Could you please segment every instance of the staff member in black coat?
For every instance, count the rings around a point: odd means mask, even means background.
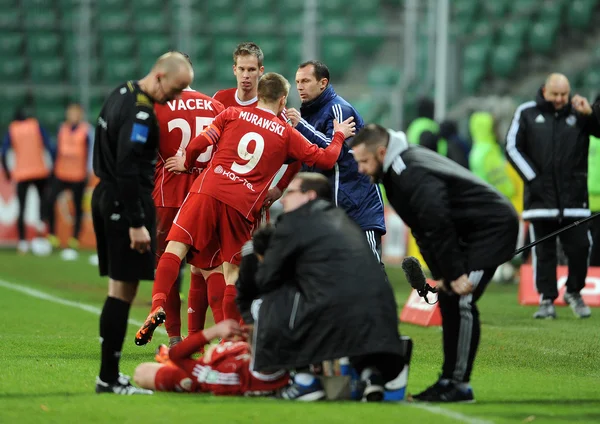
[[[423,392],[413,397],[417,400],[435,402],[462,402],[475,400],[469,382],[480,336],[479,312],[476,304],[499,265],[510,259],[516,246],[518,231],[518,215],[507,199],[493,188],[456,163],[425,148],[408,144],[404,133],[387,130],[379,125],[370,124],[358,133],[352,141],[352,147],[361,172],[383,183],[388,199],[402,220],[410,227],[423,256],[440,289],[439,302],[443,323],[444,362],[441,379]]]
[[[348,356],[364,384],[363,399],[370,401],[382,400],[385,384],[400,377],[405,361],[398,328],[397,307],[392,289],[362,230],[345,213],[330,202],[331,188],[326,177],[315,173],[299,173],[290,184],[282,200],[284,213],[279,220],[253,281],[251,269],[253,265],[247,261],[252,248],[246,244],[238,284],[239,296],[237,301],[245,321],[254,323],[253,340],[253,369],[262,372],[283,369],[306,370],[309,365]],[[306,372],[296,374],[294,384],[279,393],[283,399],[318,400],[325,396],[322,386],[314,376]]]
[[[151,391],[136,388],[130,384],[129,377],[119,374],[119,361],[126,330],[130,306],[135,297],[140,280],[154,280],[155,240],[155,213],[152,197],[154,182],[154,171],[157,154],[159,130],[154,111],[154,102],[164,103],[175,98],[193,81],[193,71],[187,59],[181,53],[171,52],[160,57],[148,75],[138,81],[129,81],[116,88],[106,99],[97,121],[93,158],[93,168],[100,181],[92,196],[92,212],[100,275],[109,277],[108,293],[100,318],[101,362],[100,372],[96,382],[96,392],[126,395],[137,394],[152,394]]]
[[[578,95],[570,98],[569,80],[563,74],[551,74],[538,92],[536,100],[521,104],[516,111],[506,139],[507,156],[525,183],[523,219],[530,221],[530,233],[532,241],[545,236],[584,217],[590,216],[587,182],[589,135],[600,136],[600,126],[592,114],[592,109],[586,99]],[[583,318],[591,316],[591,312],[582,299],[580,292],[585,286],[590,250],[590,236],[587,225],[581,225],[560,234],[560,240],[568,260],[569,272],[564,299],[576,316]],[[540,309],[534,314],[534,318],[556,318],[554,302],[558,296],[556,273],[557,259],[555,238],[534,247],[532,252],[536,288],[540,294]]]

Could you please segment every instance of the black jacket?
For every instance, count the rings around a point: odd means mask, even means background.
[[[141,227],[144,222],[144,204],[152,203],[151,195],[154,185],[154,176],[158,145],[159,131],[158,123],[154,111],[154,105],[150,97],[142,91],[136,82],[129,81],[115,89],[107,98],[98,117],[95,133],[93,160],[94,172],[104,184],[110,186],[117,194],[117,201],[122,204],[122,214],[131,227]]]
[[[523,219],[552,219],[585,217],[590,215],[588,200],[587,180],[589,139],[590,135],[600,136],[600,127],[597,120],[593,115],[585,116],[575,111],[569,102],[562,110],[556,111],[551,103],[544,100],[541,88],[535,100],[521,104],[516,111],[506,139],[506,147],[508,159],[521,176],[525,184]]]
[[[381,179],[389,201],[402,220],[410,227],[422,254],[434,278],[450,282],[463,274],[488,268],[496,267],[510,259],[516,246],[519,225],[517,213],[507,199],[495,189],[458,164],[421,146],[408,145],[404,133],[389,131],[390,137]]]
[[[402,353],[398,329],[398,313],[393,291],[379,263],[372,252],[362,230],[343,211],[327,201],[316,200],[282,216],[277,226],[256,277],[255,286],[250,292],[260,293],[260,309],[254,307],[253,369],[262,371],[297,368],[326,360],[377,353]]]

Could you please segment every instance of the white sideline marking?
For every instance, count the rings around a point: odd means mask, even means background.
[[[49,301],[54,303],[79,309],[93,314],[99,316],[101,315],[101,308],[94,306],[61,298],[32,288],[7,282],[3,280],[0,280],[0,286],[8,289],[22,293],[31,297]],[[138,327],[142,326],[144,323],[133,319],[129,319],[128,324]],[[162,328],[158,328],[154,331],[162,334],[166,334],[166,331]]]
[[[440,415],[449,418],[455,419],[461,422],[471,424],[492,424],[494,422],[474,417],[470,417],[461,413],[436,406],[418,403],[406,403],[410,406],[419,409],[425,410],[434,414]]]

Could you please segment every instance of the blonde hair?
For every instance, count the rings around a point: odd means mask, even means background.
[[[290,84],[285,77],[277,73],[270,72],[263,75],[258,84],[258,99],[263,101],[266,103],[273,103],[277,101],[282,97],[289,95]]]

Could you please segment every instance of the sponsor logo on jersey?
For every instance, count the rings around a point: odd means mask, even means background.
[[[252,184],[246,179],[239,176],[233,172],[224,168],[220,165],[217,165],[214,169],[214,173],[225,177],[229,179],[234,182],[238,182],[245,186],[245,187],[255,193],[255,190]]]

